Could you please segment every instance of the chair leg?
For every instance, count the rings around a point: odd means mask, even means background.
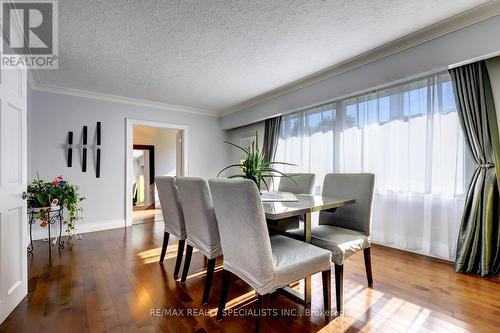
[[[326,322],[329,323],[331,320],[331,270],[327,270],[322,272],[323,293],[324,303],[324,313]]]
[[[179,240],[178,244],[177,255],[174,271],[174,277],[176,280],[179,276],[179,273],[181,265],[183,255],[184,251],[185,244],[185,240]]]
[[[363,250],[364,254],[365,269],[366,271],[368,285],[370,288],[373,284],[372,270],[371,263],[371,254],[369,246],[368,248],[367,248]]]
[[[337,314],[342,316],[343,312],[343,265],[339,265],[335,264],[335,276],[336,296],[336,300]]]
[[[191,260],[192,256],[193,248],[191,245],[187,245],[186,250],[186,254],[181,280],[181,284],[185,284],[186,282],[187,277]]]
[[[202,299],[202,304],[207,304],[210,292],[215,268],[216,260],[215,258],[213,259],[208,259],[207,266],[207,271],[205,281],[205,285],[203,294]]]
[[[261,324],[261,320],[262,314],[266,313],[269,306],[270,300],[270,294],[262,295],[258,294],[257,302],[256,307],[257,314],[256,321],[255,332],[257,333],[262,329],[263,332],[266,332],[266,327],[262,328],[265,324],[266,322],[265,317],[262,326]],[[264,308],[263,312],[262,308]]]
[[[222,273],[221,292],[217,314],[216,319],[220,321],[223,317],[223,314],[227,300],[228,296],[230,280],[231,280],[231,273],[228,271],[223,269]]]
[[[164,232],[164,234],[162,248],[159,262],[162,263],[163,263],[167,248],[169,239],[169,234],[168,232]]]

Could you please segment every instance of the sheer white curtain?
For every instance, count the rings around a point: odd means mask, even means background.
[[[376,175],[371,239],[376,242],[449,259],[454,257],[458,230],[464,202],[464,198],[472,162],[465,151],[464,140],[457,117],[450,78],[447,72],[397,86],[284,116],[278,146],[276,160],[294,163],[299,167],[283,167],[286,172],[312,172],[316,174],[315,192],[320,194],[324,175],[333,172],[370,172]]]

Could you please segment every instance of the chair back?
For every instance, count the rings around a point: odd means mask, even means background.
[[[245,179],[210,179],[209,182],[224,255],[224,268],[237,275],[251,285],[266,288],[274,283],[274,269],[271,246],[263,207],[257,187],[253,181]]]
[[[293,179],[290,179],[286,177],[281,177],[279,182],[278,191],[285,192],[289,192],[297,194],[312,194],[313,187],[315,178],[315,174],[309,173],[291,173],[286,175]]]
[[[195,177],[176,177],[176,183],[178,188],[180,200],[184,216],[184,220],[186,225],[187,240],[204,254],[208,259],[212,259],[222,254],[218,228],[211,196],[207,183],[204,179]]]
[[[362,232],[369,237],[371,230],[371,220],[372,204],[374,188],[374,174],[364,173],[348,174],[350,173],[340,173],[336,174],[326,174],[323,186],[323,196],[328,196],[338,198],[354,198],[357,203],[338,208],[335,212],[320,211],[319,224],[331,225],[343,228],[355,230]]]
[[[181,240],[186,239],[186,231],[183,213],[180,203],[177,186],[176,186],[174,177],[166,176],[159,176],[154,179],[156,184],[164,221],[165,231],[177,236]]]

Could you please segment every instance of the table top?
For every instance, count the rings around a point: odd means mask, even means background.
[[[290,192],[270,191],[261,191],[261,201],[264,202],[298,202],[298,200],[294,194]]]
[[[266,218],[272,220],[277,220],[302,215],[308,213],[341,207],[355,203],[355,199],[347,198],[338,198],[316,195],[296,194],[297,202],[263,202]]]

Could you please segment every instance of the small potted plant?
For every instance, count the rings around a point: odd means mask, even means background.
[[[224,171],[231,168],[237,168],[243,173],[229,176],[228,178],[241,178],[250,179],[256,183],[258,189],[261,189],[262,182],[269,191],[269,185],[265,178],[281,177],[285,177],[290,179],[295,182],[296,181],[286,174],[274,168],[273,165],[288,165],[297,166],[294,164],[282,162],[268,161],[264,161],[264,152],[259,148],[258,139],[258,131],[256,131],[256,139],[252,143],[250,147],[246,148],[240,146],[224,140],[224,142],[237,148],[245,153],[245,158],[239,163],[230,165],[224,168],[218,173],[217,178]]]
[[[85,198],[80,195],[78,186],[72,184],[64,180],[62,176],[58,176],[54,181],[49,181],[41,179],[37,176],[28,187],[27,190],[29,197],[28,202],[28,206],[35,214],[35,218],[40,221],[40,227],[47,227],[49,220],[49,215],[52,211],[56,211],[62,208],[67,210],[67,218],[64,222],[68,235],[74,234],[75,228],[75,223],[82,218],[78,215],[82,210],[79,204]]]

